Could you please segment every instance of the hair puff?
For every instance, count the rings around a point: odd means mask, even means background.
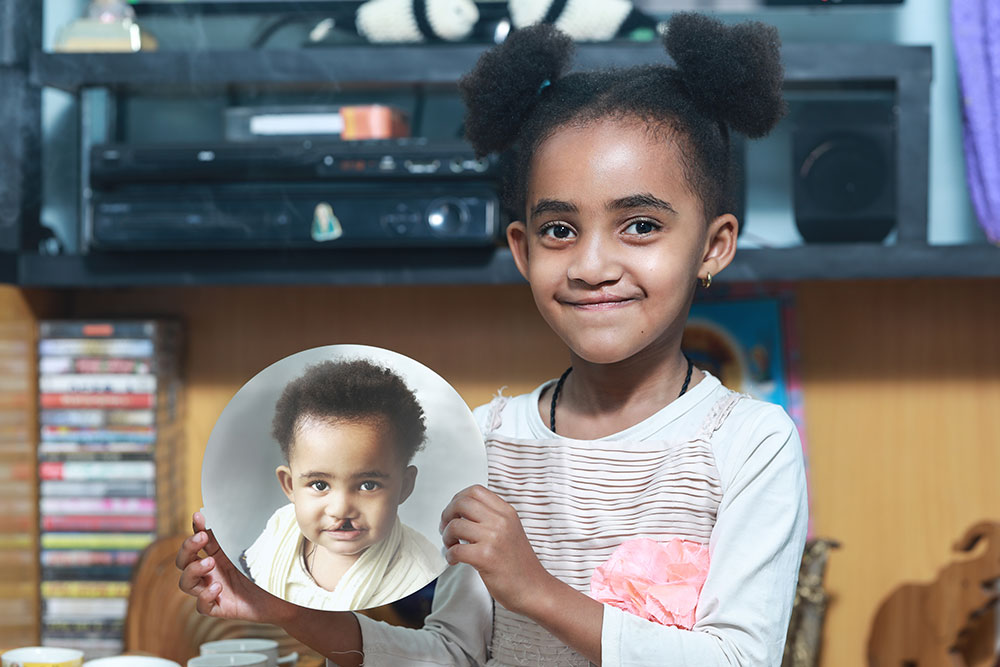
[[[713,18],[697,13],[683,12],[674,15],[669,21],[664,44],[694,102],[702,112],[750,138],[765,136],[785,114],[786,106],[782,96],[783,70],[780,59],[780,39],[776,28],[754,21],[728,26]]]
[[[549,25],[539,24],[512,32],[502,44],[487,51],[481,56],[476,66],[460,80],[459,87],[466,106],[465,137],[479,155],[503,151],[514,143],[524,121],[537,101],[545,81],[553,83],[563,75],[569,67],[573,51],[572,39]]]

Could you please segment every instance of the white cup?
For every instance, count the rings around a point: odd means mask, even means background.
[[[233,639],[219,640],[205,643],[200,646],[200,655],[221,654],[228,654],[248,652],[264,654],[268,657],[268,667],[278,667],[278,665],[294,667],[299,655],[294,652],[286,656],[279,657],[279,644],[275,640],[259,638],[239,638]]]
[[[3,667],[81,667],[83,660],[83,652],[75,649],[55,647],[45,647],[36,646],[17,648],[3,653],[0,659]]]
[[[241,653],[203,655],[190,659],[187,663],[187,667],[267,667],[268,663],[268,658],[265,654],[245,652]]]
[[[182,667],[179,663],[161,658],[149,656],[115,656],[96,659],[83,663],[83,667]]]

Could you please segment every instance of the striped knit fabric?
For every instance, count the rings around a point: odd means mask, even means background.
[[[505,399],[495,399],[491,418],[493,430],[487,437],[490,488],[515,508],[537,556],[547,571],[581,592],[589,593],[591,573],[625,540],[644,537],[663,542],[676,537],[708,544],[721,500],[721,485],[709,439],[742,395],[730,392],[711,410],[705,424],[689,442],[633,441],[523,440],[503,437],[497,431]],[[496,605],[489,665],[587,666],[589,662],[532,621]]]

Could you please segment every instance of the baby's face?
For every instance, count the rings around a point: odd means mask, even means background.
[[[278,475],[285,493],[294,504],[297,522],[305,538],[335,555],[357,558],[364,550],[386,538],[394,525],[398,507],[412,491],[417,468],[405,465],[389,435],[390,431],[375,421],[351,422],[331,422],[314,421],[298,431],[290,451],[289,465],[278,468]]]

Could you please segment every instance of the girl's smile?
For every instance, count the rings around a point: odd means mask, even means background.
[[[637,303],[638,297],[629,297],[612,294],[595,294],[597,295],[586,297],[581,297],[564,301],[568,305],[574,306],[579,309],[587,311],[599,311],[618,308]]]

